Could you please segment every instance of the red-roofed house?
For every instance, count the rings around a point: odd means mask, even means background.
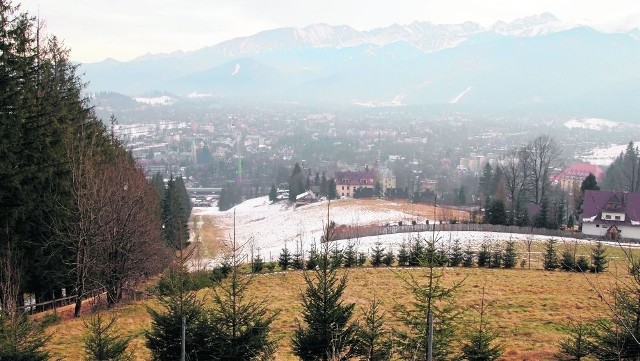
[[[352,198],[357,189],[370,189],[373,191],[377,174],[374,170],[370,170],[366,171],[353,172],[349,171],[336,172],[334,178],[336,183],[337,193],[338,197],[343,197]]]
[[[584,195],[584,201],[582,205],[582,234],[604,237],[611,239],[627,238],[628,239],[640,239],[640,193],[628,193],[609,191],[601,191],[587,190]]]
[[[591,173],[596,177],[596,181],[600,182],[603,175],[603,171],[599,166],[587,163],[576,163],[553,176],[551,180],[553,184],[559,184],[562,189],[567,192],[570,193],[579,188],[586,177]]]

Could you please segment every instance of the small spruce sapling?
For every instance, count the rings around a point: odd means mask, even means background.
[[[395,260],[395,256],[391,248],[384,254],[384,256],[382,261],[385,266],[388,267],[392,266],[392,265]]]
[[[449,260],[449,265],[453,267],[457,267],[461,265],[463,261],[464,255],[464,254],[461,247],[459,239],[455,239],[453,245],[451,249],[451,256]]]
[[[516,267],[518,255],[515,246],[515,241],[510,240],[506,242],[502,260],[503,267],[508,269]]]
[[[280,268],[280,269],[284,271],[288,269],[292,262],[292,257],[285,243],[285,246],[279,256],[278,260],[278,264]]]
[[[380,267],[383,263],[384,253],[385,249],[380,242],[376,242],[372,250],[371,265],[374,267]]]
[[[591,256],[591,260],[592,264],[591,271],[595,273],[599,273],[604,272],[607,268],[608,263],[606,251],[602,243],[603,242],[597,242],[595,247],[592,250]]]
[[[544,270],[554,270],[559,267],[559,263],[557,255],[556,246],[557,241],[554,239],[549,239],[545,244],[545,251],[543,259],[543,266]]]

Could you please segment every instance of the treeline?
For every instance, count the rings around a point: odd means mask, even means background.
[[[114,117],[109,128],[97,117],[82,94],[83,84],[68,56],[68,50],[53,36],[45,37],[39,23],[10,1],[1,0],[0,5],[0,85],[0,133],[3,137],[0,147],[0,288],[2,314],[14,316],[24,303],[23,296],[27,292],[38,302],[76,294],[75,316],[81,313],[83,296],[93,289],[105,289],[109,305],[119,302],[127,289],[150,276],[161,272],[170,261],[170,245],[175,246],[177,237],[168,235],[171,229],[180,228],[183,240],[188,236],[186,222],[190,209],[184,208],[184,200],[174,207],[172,179],[167,192],[154,188],[113,133]],[[171,221],[184,221],[184,226],[171,227]]]
[[[555,140],[547,135],[540,135],[523,146],[510,149],[499,159],[495,169],[487,162],[479,181],[479,196],[485,203],[484,221],[493,224],[531,226],[556,229],[568,222],[573,224],[573,215],[570,220],[566,217],[567,209],[567,201],[564,193],[553,188],[550,179],[550,173],[557,164],[561,151]]]
[[[628,192],[640,192],[640,150],[635,146],[633,142],[630,142],[625,149],[614,161],[606,171],[604,184],[606,189]]]

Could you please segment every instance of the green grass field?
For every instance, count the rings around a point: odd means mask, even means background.
[[[564,337],[563,330],[568,322],[587,321],[609,316],[609,311],[602,297],[606,299],[617,280],[628,278],[624,252],[619,248],[607,248],[610,259],[609,271],[601,274],[575,273],[557,271],[549,272],[541,270],[541,260],[542,244],[536,244],[533,249],[531,267],[511,269],[447,268],[442,269],[442,281],[446,286],[463,281],[456,298],[459,305],[464,309],[466,320],[473,319],[484,289],[489,322],[500,334],[500,341],[505,345],[504,360],[549,360],[558,349],[557,343]],[[424,277],[426,270],[418,268],[365,268],[349,269],[348,285],[344,297],[346,302],[357,303],[355,318],[362,318],[362,310],[374,296],[383,303],[389,328],[402,327],[395,319],[394,305],[411,302],[411,295],[401,277],[410,274],[418,278]],[[289,271],[255,276],[249,293],[256,299],[267,298],[270,309],[281,311],[273,326],[273,336],[279,343],[276,360],[294,360],[290,347],[290,339],[301,311],[300,297],[304,284],[301,271]],[[159,307],[155,300],[144,300],[105,312],[115,313],[119,316],[118,326],[123,334],[132,336],[137,360],[148,360],[150,355],[144,344],[143,331],[149,327],[151,321],[145,307]],[[52,336],[49,348],[55,356],[68,360],[77,360],[82,354],[83,323],[81,319],[65,321],[46,329]],[[578,245],[577,254],[590,254],[590,245]],[[212,290],[200,290],[199,296],[208,298]],[[527,258],[523,245],[519,245],[521,257]],[[564,246],[559,244],[558,249],[560,254]]]

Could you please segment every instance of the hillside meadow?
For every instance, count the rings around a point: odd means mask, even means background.
[[[558,342],[563,338],[566,325],[571,322],[587,321],[609,316],[609,311],[605,302],[616,282],[628,279],[624,250],[619,247],[607,247],[610,260],[609,270],[603,274],[577,273],[558,271],[549,272],[541,270],[541,253],[543,244],[534,244],[531,268],[502,269],[470,268],[440,268],[443,284],[449,286],[462,281],[456,297],[456,302],[464,312],[461,330],[470,328],[470,322],[476,318],[484,287],[489,322],[500,334],[500,341],[505,345],[504,360],[550,360],[558,350]],[[356,302],[355,320],[361,318],[364,307],[375,297],[382,302],[386,312],[387,324],[390,329],[402,326],[395,321],[394,308],[397,304],[407,304],[413,300],[402,279],[411,276],[423,279],[428,270],[420,268],[379,268],[365,267],[339,271],[348,273],[348,284],[344,297],[345,302]],[[256,275],[249,290],[250,296],[256,299],[266,298],[270,309],[280,312],[273,325],[273,336],[278,342],[277,360],[296,360],[290,349],[290,339],[301,311],[300,295],[304,288],[301,270]],[[146,307],[158,308],[157,300],[149,299],[122,306],[104,312],[118,315],[118,326],[122,333],[132,337],[136,360],[148,360],[150,356],[149,350],[145,348],[143,333],[151,325]],[[82,355],[83,318],[68,320],[46,328],[51,337],[48,347],[54,355],[65,360],[76,360]],[[591,245],[579,244],[577,254],[589,254]],[[198,291],[200,297],[210,299],[211,289]],[[520,255],[524,257],[524,245],[520,244]],[[559,244],[558,251],[562,252],[563,246]]]

